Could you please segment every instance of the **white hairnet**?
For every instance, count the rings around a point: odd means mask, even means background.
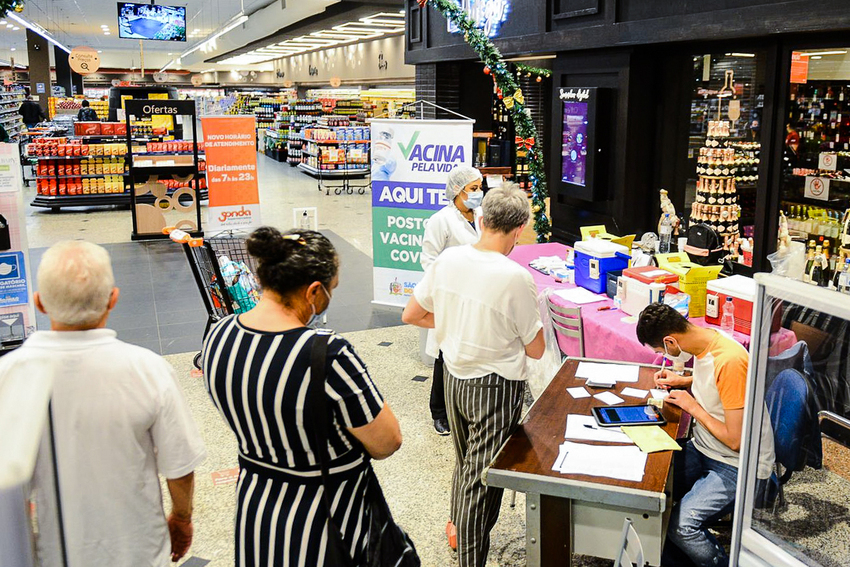
[[[453,201],[457,194],[467,185],[475,181],[483,179],[479,170],[473,167],[466,165],[459,165],[450,172],[447,179],[446,184],[445,196],[448,201]]]

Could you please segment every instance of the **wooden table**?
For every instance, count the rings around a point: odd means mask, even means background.
[[[635,482],[585,475],[567,475],[551,470],[564,438],[567,414],[589,415],[592,407],[606,405],[592,397],[575,399],[566,392],[567,387],[584,386],[585,380],[574,377],[580,359],[567,359],[546,390],[530,409],[523,422],[502,448],[484,474],[485,484],[526,493],[527,566],[570,566],[572,553],[615,559],[625,517],[631,518],[640,536],[647,562],[658,567],[672,502],[672,450],[649,454],[643,480]],[[683,437],[690,419],[683,419],[680,409],[666,403],[662,412],[669,423],[663,429],[674,438]],[[629,386],[642,389],[654,388],[653,376],[657,367],[641,366],[638,383],[619,383],[609,391],[616,393]],[[639,399],[620,396],[628,403],[641,403]],[[599,442],[579,441],[583,443],[607,445]],[[592,394],[604,391],[587,388]]]

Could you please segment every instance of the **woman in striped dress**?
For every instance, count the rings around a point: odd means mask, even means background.
[[[315,332],[307,326],[328,307],[333,289],[338,285],[339,258],[330,242],[316,231],[282,232],[265,226],[255,231],[247,241],[248,252],[258,260],[257,276],[264,291],[259,302],[250,312],[225,318],[212,329],[204,344],[203,367],[209,395],[238,439],[240,469],[235,537],[236,566],[312,567],[325,565],[328,537],[327,517],[313,428],[317,415],[309,408],[310,355]],[[385,459],[402,445],[398,422],[372,381],[364,365],[345,338],[333,335],[328,346],[326,391],[328,410],[329,499],[333,519],[356,564],[360,564],[366,544],[368,510],[364,496],[367,474],[372,474],[368,458]]]

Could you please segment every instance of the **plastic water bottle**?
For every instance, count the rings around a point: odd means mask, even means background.
[[[720,323],[721,330],[730,335],[731,336],[734,331],[734,325],[735,321],[734,314],[734,305],[732,297],[727,297],[722,310],[721,325]]]
[[[671,219],[669,213],[665,213],[664,217],[662,220],[659,232],[660,232],[659,251],[660,254],[667,254],[671,252],[671,244],[673,228]]]

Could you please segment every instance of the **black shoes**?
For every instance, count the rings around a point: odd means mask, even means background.
[[[437,434],[441,436],[446,436],[450,434],[450,429],[449,424],[447,419],[435,419],[434,422],[434,429]]]

